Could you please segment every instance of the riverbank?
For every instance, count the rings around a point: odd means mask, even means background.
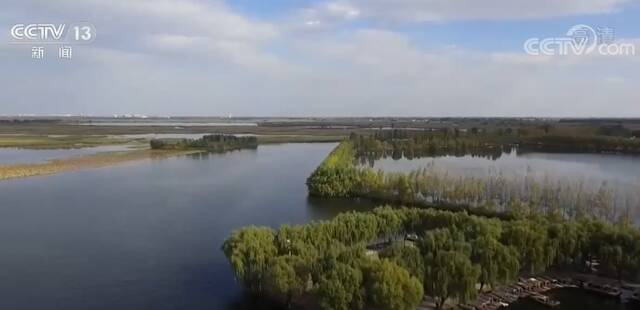
[[[577,288],[565,288],[561,289],[556,289],[549,291],[546,295],[560,302],[559,306],[552,308],[558,310],[604,310],[638,310],[639,304],[631,302],[624,303],[612,298],[608,298]],[[509,305],[503,310],[545,310],[550,308],[537,302],[531,298],[526,298]]]
[[[134,161],[152,159],[160,159],[178,155],[194,153],[194,151],[162,150],[152,150],[144,149],[142,150],[137,150],[117,152],[108,152],[49,161],[44,163],[4,165],[0,165],[0,180],[5,180],[30,177],[33,176],[46,175],[91,168],[99,168]]]
[[[624,284],[616,280],[595,275],[570,272],[568,273],[551,273],[538,276],[521,278],[517,281],[479,294],[474,302],[457,305],[461,309],[497,309],[510,305],[527,298],[534,302],[546,307],[556,307],[562,304],[552,295],[546,293],[561,289],[574,289],[622,303],[635,302],[637,297],[632,297],[634,293],[632,290],[625,290],[625,287],[636,287],[638,284],[626,283]]]

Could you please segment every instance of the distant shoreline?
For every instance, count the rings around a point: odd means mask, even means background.
[[[37,150],[64,149],[114,145],[123,145],[128,143],[134,147],[141,146],[145,149],[133,149],[129,151],[115,151],[51,160],[46,162],[11,164],[0,164],[0,181],[44,175],[52,175],[57,173],[110,166],[128,162],[149,159],[160,159],[180,155],[198,153],[204,150],[193,149],[189,150],[183,149],[176,149],[154,150],[148,149],[148,139],[137,139],[114,136],[71,135],[57,136],[44,136],[22,135],[13,133],[9,135],[0,136],[0,147],[33,149]],[[257,137],[258,144],[303,143],[336,142],[343,140],[342,136],[283,135],[266,135]]]

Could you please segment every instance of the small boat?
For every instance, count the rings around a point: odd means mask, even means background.
[[[534,300],[539,303],[549,307],[555,307],[560,305],[560,302],[552,299],[547,296],[540,294],[532,294],[531,297]]]
[[[613,297],[618,298],[621,294],[621,293],[620,289],[607,285],[588,284],[584,287],[590,291],[598,293],[605,296]]]

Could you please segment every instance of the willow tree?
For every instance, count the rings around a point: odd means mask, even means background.
[[[262,291],[263,287],[263,280],[271,259],[277,255],[277,249],[274,243],[274,232],[270,228],[250,226],[233,232],[229,238],[224,242],[222,248],[234,272],[236,279],[244,284],[250,291],[258,293]]]
[[[362,309],[364,305],[363,291],[361,289],[363,279],[361,271],[346,264],[342,263],[336,262],[334,266],[323,274],[319,280],[315,293],[320,307],[324,309],[348,310],[349,309]]]
[[[486,285],[494,286],[497,283],[502,283],[514,279],[517,275],[520,268],[518,257],[518,253],[512,248],[504,245],[489,236],[481,236],[472,242],[472,261],[480,267],[480,274],[479,281],[481,285],[480,290]]]
[[[424,274],[425,266],[423,257],[418,248],[412,245],[407,245],[403,242],[397,242],[382,250],[379,254],[380,257],[385,258],[395,263],[399,266],[405,269],[414,277],[421,281],[424,279]]]
[[[520,266],[526,269],[526,271],[533,273],[543,271],[551,262],[547,247],[547,236],[545,227],[530,221],[516,221],[509,222],[505,225],[502,235],[502,243],[506,245],[511,246],[518,252],[518,257],[520,262]]]
[[[426,293],[434,298],[437,308],[441,309],[449,298],[455,298],[460,302],[466,302],[472,299],[476,296],[476,290],[475,286],[480,275],[479,267],[472,264],[468,256],[461,252],[457,251],[443,251],[432,257],[428,254],[425,259],[425,272],[424,285]]]
[[[471,252],[470,245],[464,241],[462,232],[454,232],[450,229],[437,229],[425,233],[419,245],[421,251],[424,256],[425,271],[424,278],[424,287],[426,294],[432,296],[436,303],[437,308],[441,309],[449,298],[456,298],[461,302],[467,301],[475,297],[476,292],[475,285],[480,275],[480,268],[472,264],[469,256]]]
[[[395,309],[404,310],[415,309],[422,299],[423,295],[423,288],[419,280],[411,276],[407,270],[388,260],[384,259],[382,261],[371,266],[367,277],[366,286],[367,293],[371,307],[375,309]]]
[[[298,256],[279,256],[270,260],[268,268],[265,275],[265,287],[277,296],[284,296],[287,306],[291,307],[293,299],[306,291],[310,275],[309,269],[305,261]]]

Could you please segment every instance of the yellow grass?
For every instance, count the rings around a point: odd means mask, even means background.
[[[66,136],[27,135],[0,135],[0,147],[12,147],[38,149],[76,148],[120,144],[132,142],[132,139],[114,138],[103,136],[84,136],[80,135]]]
[[[57,160],[53,160],[45,163],[27,164],[0,165],[0,180],[4,180],[41,175],[48,175],[63,172],[91,168],[98,168],[133,161],[149,159],[158,159],[183,154],[190,153],[183,151],[151,150],[140,150],[117,152],[108,152]]]

